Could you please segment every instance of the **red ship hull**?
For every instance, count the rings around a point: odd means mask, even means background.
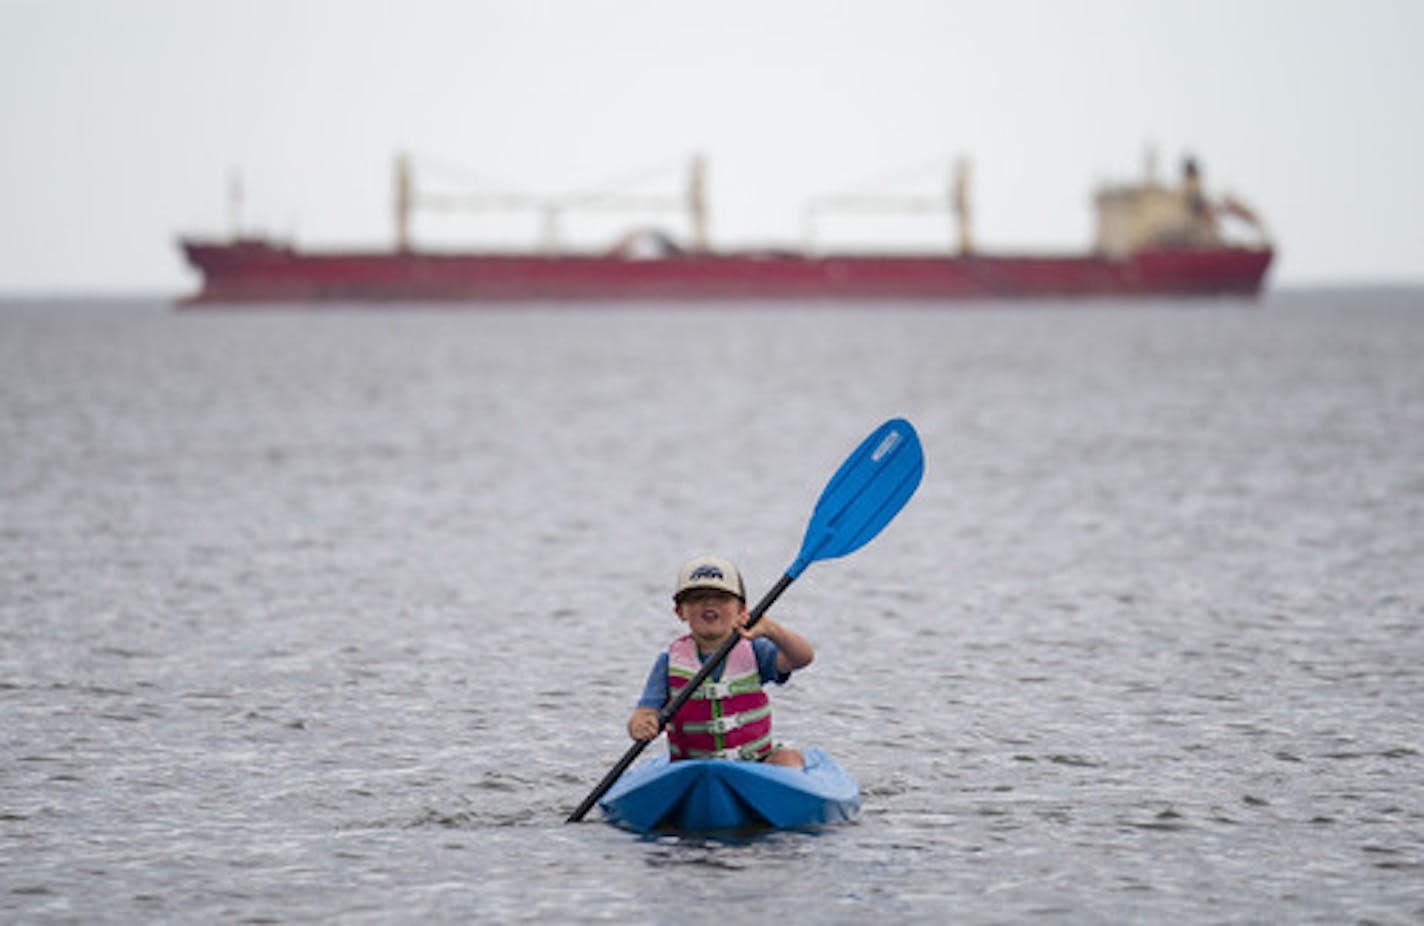
[[[895,300],[916,301],[1048,297],[1145,296],[1253,296],[1259,293],[1273,256],[1271,248],[1224,247],[1147,250],[1122,259],[1093,256],[973,256],[887,255],[808,256],[788,253],[731,252],[678,255],[646,259],[619,256],[412,252],[302,252],[258,238],[225,243],[182,241],[186,257],[203,276],[202,288],[183,302],[188,305],[292,302],[446,302],[758,300]]]

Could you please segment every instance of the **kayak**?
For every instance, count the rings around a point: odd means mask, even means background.
[[[862,803],[857,783],[821,749],[812,748],[804,751],[805,770],[748,761],[709,759],[670,761],[667,755],[638,765],[623,774],[598,804],[609,822],[642,833],[656,832],[705,833],[810,827],[853,820]]]
[[[808,827],[853,820],[860,808],[860,794],[856,782],[824,751],[815,748],[804,750],[805,770],[748,761],[709,759],[671,761],[667,756],[648,761],[624,773],[598,804],[611,823],[642,833],[661,831],[703,833]]]

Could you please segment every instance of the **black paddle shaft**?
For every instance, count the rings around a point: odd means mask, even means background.
[[[659,733],[666,726],[698,688],[723,662],[741,637],[735,631],[701,667],[689,682],[659,712]],[[651,740],[638,740],[633,743],[623,756],[570,816],[566,822],[579,822],[637,758]],[[775,586],[769,590],[751,611],[745,626],[746,630],[754,627],[764,614],[794,580],[790,574],[784,574]]]

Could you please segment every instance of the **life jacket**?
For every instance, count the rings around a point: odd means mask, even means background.
[[[679,710],[667,727],[671,759],[696,758],[763,759],[773,751],[771,712],[769,699],[762,689],[755,652],[750,641],[742,637],[732,649],[724,663],[721,681],[705,680]],[[696,642],[690,634],[673,641],[669,649],[668,676],[670,698],[675,698],[701,668]]]

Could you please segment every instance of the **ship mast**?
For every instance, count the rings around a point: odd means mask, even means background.
[[[244,195],[242,177],[241,172],[235,169],[230,174],[228,196],[230,235],[233,241],[237,241],[242,237],[243,231],[242,214]]]
[[[952,181],[950,197],[955,215],[958,237],[958,247],[960,255],[967,256],[973,252],[971,224],[972,216],[972,206],[969,192],[971,172],[970,162],[967,158],[961,157],[956,160]]]
[[[692,158],[688,191],[688,208],[692,229],[692,250],[696,253],[702,253],[708,250],[708,236],[707,232],[708,218],[706,191],[706,167],[705,158],[701,155],[697,155]]]
[[[396,247],[398,251],[404,253],[410,251],[410,220],[414,202],[412,178],[409,155],[402,152],[397,154],[395,161],[394,196]]]

